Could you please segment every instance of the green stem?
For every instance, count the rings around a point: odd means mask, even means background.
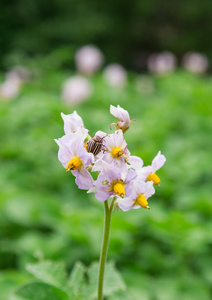
[[[103,238],[101,251],[100,256],[99,268],[98,287],[98,300],[103,300],[103,283],[104,277],[105,265],[107,257],[108,246],[109,240],[110,227],[112,211],[114,202],[115,201],[115,197],[114,197],[111,202],[109,207],[108,202],[108,200],[104,201],[104,213],[105,211]]]

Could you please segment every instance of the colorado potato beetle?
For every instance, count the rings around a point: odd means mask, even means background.
[[[87,143],[87,152],[92,153],[95,155],[99,154],[102,148],[103,138],[102,138],[98,136],[95,136],[91,138]]]

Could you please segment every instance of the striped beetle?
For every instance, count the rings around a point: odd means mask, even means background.
[[[102,138],[98,136],[93,136],[87,143],[87,152],[92,153],[95,155],[99,154],[102,148],[102,146],[103,138]]]

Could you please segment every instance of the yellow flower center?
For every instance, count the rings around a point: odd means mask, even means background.
[[[111,152],[114,157],[117,158],[123,155],[124,153],[124,152],[121,148],[117,147],[113,148],[113,150]]]
[[[158,177],[159,176],[153,173],[150,173],[147,178],[148,181],[153,181],[154,185],[158,185],[160,182],[160,178]]]
[[[125,191],[124,187],[122,183],[117,183],[113,186],[113,190],[115,193],[116,194],[121,197],[124,198],[125,196]]]
[[[67,172],[71,170],[75,170],[81,167],[82,166],[82,162],[80,158],[79,157],[75,157],[73,158],[69,161],[69,162],[66,167],[66,170]]]
[[[144,208],[149,209],[150,209],[148,205],[148,202],[143,194],[142,194],[138,195],[138,196],[135,201],[135,203],[139,205]]]

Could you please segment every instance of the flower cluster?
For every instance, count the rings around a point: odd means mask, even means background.
[[[159,151],[153,160],[151,165],[144,167],[142,159],[136,156],[132,156],[127,148],[127,144],[123,134],[130,128],[131,121],[128,112],[119,106],[115,107],[111,105],[110,110],[111,114],[120,120],[116,123],[112,123],[116,128],[115,132],[111,134],[107,134],[99,130],[92,138],[88,135],[88,131],[84,126],[83,121],[76,111],[69,115],[61,114],[64,121],[64,129],[65,135],[57,140],[55,140],[59,147],[58,158],[67,172],[71,172],[76,178],[75,182],[80,189],[88,190],[88,193],[94,193],[96,197],[101,203],[112,197],[115,201],[115,206],[125,211],[142,207],[149,208],[147,199],[155,193],[154,185],[160,185],[160,179],[156,172],[162,167],[166,160],[165,156]],[[91,175],[95,171],[98,176],[95,181]]]

